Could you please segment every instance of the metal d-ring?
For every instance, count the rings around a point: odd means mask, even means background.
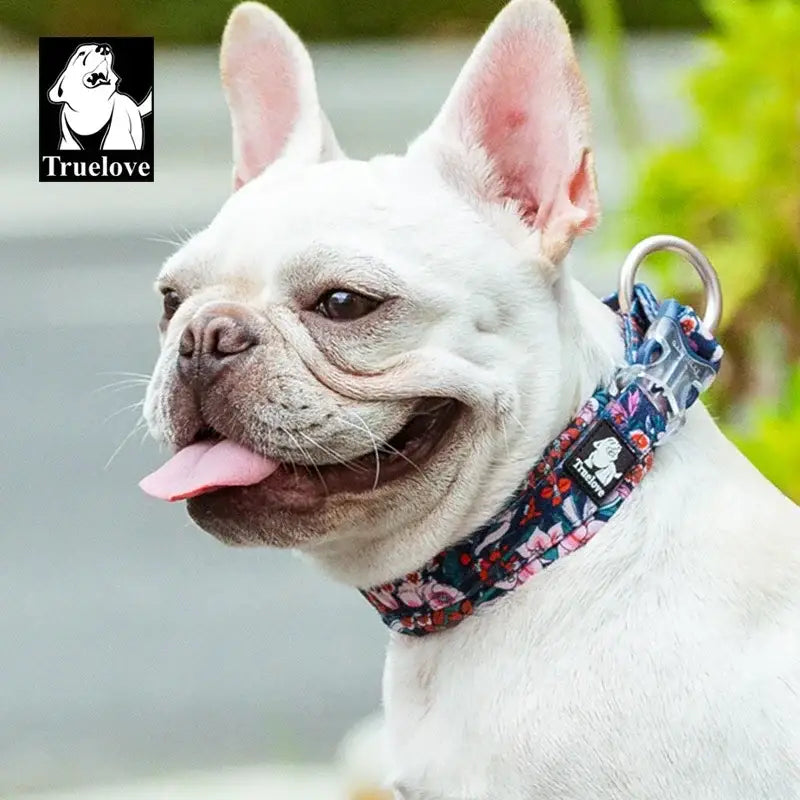
[[[662,234],[646,238],[633,247],[622,265],[619,280],[619,303],[621,311],[628,312],[632,300],[637,270],[645,258],[652,253],[665,250],[677,253],[690,263],[701,278],[705,291],[705,308],[703,320],[706,327],[712,332],[716,329],[722,315],[722,296],[720,282],[715,270],[709,261],[699,249],[688,241],[676,236]]]

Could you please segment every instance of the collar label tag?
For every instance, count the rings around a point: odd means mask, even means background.
[[[594,502],[599,504],[617,487],[624,476],[636,463],[637,459],[632,450],[607,421],[601,419],[592,427],[579,444],[564,462],[564,469]]]

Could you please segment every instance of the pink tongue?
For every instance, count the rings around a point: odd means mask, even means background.
[[[182,449],[159,469],[142,479],[139,485],[144,492],[154,497],[170,501],[178,501],[207,493],[223,487],[253,485],[265,479],[279,468],[280,463],[265,458],[230,440],[224,439],[218,442],[198,442]]]

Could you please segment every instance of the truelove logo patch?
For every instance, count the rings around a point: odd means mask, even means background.
[[[565,469],[570,475],[594,502],[599,504],[615,489],[625,474],[636,462],[636,456],[608,422],[600,420],[590,430],[581,444],[570,454],[565,462]]]
[[[39,43],[39,181],[153,181],[154,121],[153,105],[154,41],[152,37],[41,37]]]

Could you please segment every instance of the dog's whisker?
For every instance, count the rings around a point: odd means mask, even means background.
[[[136,433],[141,427],[144,427],[146,433],[146,423],[144,417],[140,416],[133,427],[116,448],[104,466],[104,471],[108,470],[118,455],[127,443]]]
[[[302,447],[293,435],[287,430],[280,425],[279,429],[282,433],[286,434],[293,442],[302,455],[303,455],[303,451]],[[289,459],[289,463],[293,470],[294,475],[297,476],[297,472],[296,463],[293,457],[290,454]]]
[[[423,409],[414,412],[413,416],[417,417],[432,416],[436,414],[444,408],[448,406],[452,401],[447,398],[442,398],[441,401],[434,405],[428,405]]]
[[[178,238],[181,245],[185,244],[195,235],[187,226],[183,225],[178,228],[173,224],[171,227],[171,233]]]
[[[144,405],[144,400],[139,400],[135,402],[130,404],[129,404],[107,416],[102,424],[107,424],[109,421],[122,414],[133,409],[140,408]]]
[[[153,242],[166,244],[176,248],[182,247],[191,239],[193,234],[189,229],[184,227],[182,231],[176,229],[174,225],[172,225],[170,232],[174,238],[170,238],[169,236],[157,235],[146,237],[146,240]]]
[[[144,237],[146,241],[157,243],[166,244],[178,248],[182,246],[184,242],[174,240],[167,237],[155,236],[150,236],[148,237]]]
[[[110,392],[115,393],[124,390],[141,387],[147,385],[148,381],[141,378],[129,378],[118,381],[112,382],[96,388],[89,393],[93,395],[105,392]]]
[[[426,484],[433,488],[432,483],[419,465],[405,455],[404,453],[393,446],[387,440],[380,443],[380,448],[394,454],[410,465],[416,471]],[[344,413],[351,413],[358,419],[361,425],[357,426],[342,416],[338,417],[341,421],[357,429],[366,431],[375,443],[375,438],[368,425],[358,413],[351,409],[347,409]]]
[[[514,413],[510,411],[506,411],[507,415],[517,424],[523,433],[527,433],[527,429]]]
[[[149,381],[151,377],[150,374],[126,371],[104,371],[96,373],[97,375],[104,376],[112,376],[136,378],[140,378]]]
[[[332,457],[337,463],[346,467],[354,471],[362,471],[364,467],[360,467],[344,458],[333,450],[326,446],[318,442],[310,436],[299,430],[295,430],[298,434],[311,443],[311,445],[321,450]]]
[[[326,493],[328,493],[328,489],[323,477],[317,465],[313,461],[310,454],[290,431],[282,426],[281,426],[280,430],[290,438],[304,459],[309,462],[306,466],[311,466],[316,472],[322,483]],[[295,475],[297,474],[295,466]]]
[[[351,413],[358,419],[361,424],[361,429],[367,433],[371,440],[374,449],[376,466],[375,473],[375,479],[373,483],[373,491],[377,488],[379,482],[380,472],[380,455],[378,447],[378,441],[371,430],[368,425],[358,413],[351,409],[347,409],[344,413]],[[353,425],[352,427],[358,428],[358,426]],[[343,417],[339,418],[345,421]]]
[[[506,451],[506,455],[510,457],[510,448],[508,438],[507,427],[504,418],[501,417],[500,419]]]
[[[335,457],[337,456],[334,452],[318,443],[311,437],[298,430],[299,431],[295,431],[309,441],[313,446],[323,450]],[[328,487],[318,466],[312,462],[311,466],[313,466],[322,484],[326,494],[329,494]]]
[[[434,485],[423,471],[421,467],[403,453],[387,443],[384,443],[382,446],[390,451],[406,462],[418,473],[420,477],[430,488],[435,489]]]
[[[404,453],[388,443],[389,442],[382,442],[381,448],[389,451],[409,464],[414,469],[427,481],[428,480],[423,471],[415,462],[407,457]]]

